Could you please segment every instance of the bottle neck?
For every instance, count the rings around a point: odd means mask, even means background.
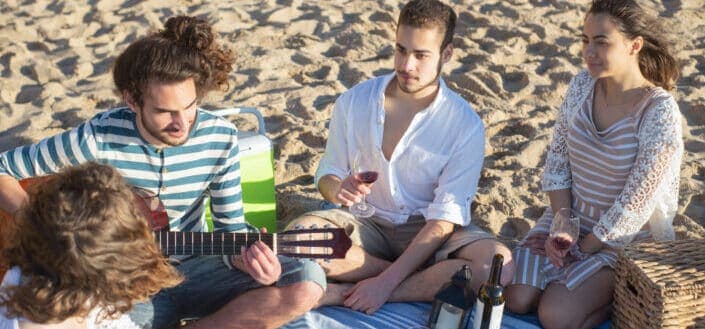
[[[502,269],[503,263],[503,256],[500,254],[498,254],[493,257],[492,267],[490,275],[489,283],[493,285],[499,285],[500,283]]]

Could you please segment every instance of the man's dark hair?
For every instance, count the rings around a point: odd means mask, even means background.
[[[143,105],[145,87],[151,82],[162,82],[167,83],[183,81],[189,78],[194,79],[197,94],[200,99],[209,91],[219,88],[225,89],[229,87],[227,79],[229,73],[232,69],[232,55],[230,51],[223,48],[214,40],[216,35],[209,23],[199,18],[183,16],[169,18],[165,24],[164,29],[133,42],[123,53],[118,56],[113,68],[113,79],[119,93],[127,92],[139,106]]]
[[[443,41],[441,45],[441,51],[452,42],[457,16],[451,7],[437,0],[412,0],[405,5],[402,9],[398,21],[398,25],[404,25],[417,28],[439,28],[444,34]]]

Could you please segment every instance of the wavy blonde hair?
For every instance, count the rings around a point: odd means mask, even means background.
[[[93,308],[102,307],[101,317],[112,317],[130,310],[134,302],[146,300],[163,288],[172,287],[180,283],[182,279],[175,269],[169,265],[158,249],[143,214],[134,205],[135,200],[130,188],[120,174],[112,167],[95,163],[89,163],[68,168],[47,180],[39,187],[30,191],[29,201],[15,216],[14,236],[2,254],[11,265],[20,267],[24,280],[20,286],[6,287],[0,291],[0,306],[7,307],[7,315],[24,317],[36,323],[58,322],[74,316],[85,317]]]

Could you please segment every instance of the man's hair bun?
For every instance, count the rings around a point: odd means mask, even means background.
[[[168,19],[165,24],[165,28],[159,32],[162,37],[173,41],[182,47],[189,48],[195,50],[204,51],[210,48],[214,38],[212,28],[207,22],[199,18],[186,16],[179,16]]]

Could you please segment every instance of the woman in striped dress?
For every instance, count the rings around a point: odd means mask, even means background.
[[[582,37],[583,47],[582,54],[588,68],[573,78],[555,124],[553,139],[548,152],[542,180],[543,190],[549,194],[550,206],[514,252],[516,271],[513,281],[506,289],[508,310],[517,313],[537,311],[542,325],[549,328],[592,328],[609,317],[614,284],[614,269],[618,249],[632,242],[647,239],[674,239],[672,220],[676,212],[680,165],[683,149],[680,116],[677,103],[667,91],[673,88],[679,72],[675,59],[669,52],[662,34],[664,30],[656,19],[649,15],[632,0],[595,0],[585,18]],[[548,235],[554,212],[562,208],[572,208],[581,221],[578,243],[568,251],[557,251]]]

